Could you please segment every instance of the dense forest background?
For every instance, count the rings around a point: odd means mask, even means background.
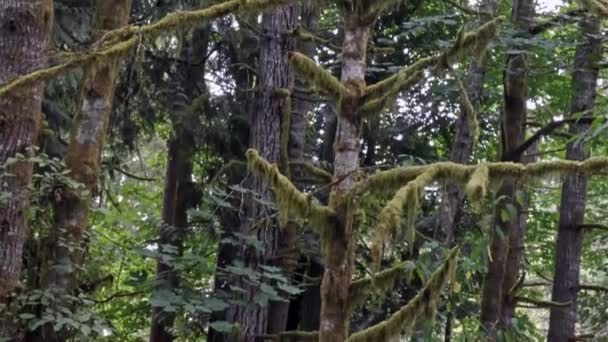
[[[608,2],[600,0],[574,2],[422,0],[0,0],[0,341],[352,341],[608,341],[608,134],[604,44]]]

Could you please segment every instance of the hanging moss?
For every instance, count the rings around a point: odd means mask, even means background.
[[[495,36],[500,25],[504,19],[503,17],[498,17],[479,27],[478,31],[465,33],[463,30],[459,31],[456,39],[452,46],[445,51],[441,55],[434,57],[429,57],[421,59],[412,65],[403,69],[396,74],[386,79],[366,88],[366,101],[359,112],[363,117],[367,116],[380,114],[387,106],[391,104],[400,92],[406,91],[412,87],[420,81],[424,75],[424,71],[428,68],[433,67],[435,72],[447,69],[463,54],[472,52],[474,56],[481,58],[484,54],[486,48],[490,42]],[[478,135],[478,125],[476,119],[476,115],[469,115],[470,119],[469,124],[477,128],[473,133]],[[475,112],[472,105],[469,107],[465,106],[468,112],[472,109],[471,113]]]
[[[276,203],[278,210],[280,227],[286,226],[288,219],[291,218],[297,220],[309,220],[312,226],[322,231],[333,229],[336,215],[332,209],[316,202],[311,195],[300,192],[286,177],[279,172],[277,166],[269,163],[259,156],[258,152],[253,149],[249,149],[246,154],[249,168],[257,177],[267,181],[276,198]]]
[[[421,315],[434,315],[436,303],[443,289],[453,275],[456,267],[459,251],[459,246],[451,251],[443,265],[433,273],[424,288],[407,304],[387,319],[369,328],[351,335],[347,340],[349,342],[368,342],[391,341],[399,338],[403,329],[411,331],[417,318]]]
[[[316,166],[309,162],[301,161],[293,161],[289,163],[292,170],[295,168],[299,168],[308,175],[318,179],[325,183],[331,183],[333,179],[332,174]]]
[[[410,261],[403,261],[390,268],[377,273],[370,277],[368,277],[354,281],[351,285],[350,292],[350,305],[351,311],[364,304],[372,293],[383,295],[387,292],[394,288],[396,282],[401,279],[406,279],[410,277],[411,273],[415,268],[415,265]]]
[[[480,133],[480,129],[476,111],[473,104],[471,103],[470,98],[467,91],[462,82],[459,78],[456,78],[462,102],[464,108],[463,113],[467,115],[467,121],[472,139],[472,149],[474,149],[479,139]]]
[[[481,165],[476,168],[465,187],[465,193],[469,200],[475,203],[479,202],[486,197],[489,180],[489,170],[487,165]]]
[[[345,94],[349,93],[349,90],[336,78],[330,73],[319,65],[313,60],[304,54],[297,52],[290,52],[289,57],[294,68],[303,76],[312,83],[312,85],[338,98]]]
[[[464,31],[460,31],[454,44],[441,55],[438,58],[436,65],[436,70],[448,69],[453,62],[458,59],[464,54],[471,54],[478,59],[481,59],[484,54],[487,47],[493,38],[496,36],[498,29],[504,20],[504,17],[499,16],[479,27],[477,31],[464,33]]]
[[[403,73],[401,77],[408,77],[403,79],[399,79],[394,83],[392,88],[383,95],[375,98],[372,98],[364,103],[359,110],[359,115],[363,118],[374,115],[379,114],[392,103],[394,103],[398,95],[402,90],[411,88],[423,78],[424,74],[423,70],[415,70],[411,75],[407,76],[408,73]]]
[[[433,167],[428,169],[406,185],[397,191],[393,198],[387,203],[380,213],[374,232],[375,237],[372,244],[372,254],[374,261],[374,270],[379,267],[382,255],[383,246],[385,242],[391,241],[400,233],[402,222],[403,213],[405,210],[405,229],[410,250],[412,251],[415,237],[415,230],[414,226],[419,205],[419,199],[425,187],[435,180],[439,167]]]
[[[3,96],[16,87],[22,86],[37,81],[43,81],[48,80],[70,69],[101,62],[107,63],[109,58],[117,58],[126,54],[144,39],[152,39],[167,31],[177,28],[187,28],[199,25],[203,22],[217,18],[237,11],[254,13],[287,2],[284,0],[230,0],[204,9],[171,13],[155,23],[141,26],[128,26],[107,32],[100,41],[95,43],[92,51],[82,54],[77,54],[67,61],[61,64],[47,68],[37,70],[29,74],[17,77],[9,82],[0,86],[0,96]]]
[[[419,60],[410,66],[405,68],[404,68],[394,75],[389,77],[382,81],[376,83],[367,87],[366,90],[367,99],[370,100],[384,96],[389,92],[393,92],[399,89],[405,89],[407,85],[411,86],[410,81],[412,76],[422,71],[435,63],[436,58],[431,57],[427,57]]]

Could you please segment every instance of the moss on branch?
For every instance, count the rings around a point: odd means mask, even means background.
[[[408,278],[413,270],[415,269],[415,265],[410,261],[403,261],[390,268],[377,273],[372,276],[363,278],[355,281],[351,284],[350,293],[350,304],[351,310],[363,305],[367,300],[371,293],[379,293],[382,295],[394,288],[396,282],[401,279]]]
[[[101,62],[107,62],[107,60],[125,55],[133,48],[138,45],[143,38],[152,39],[167,31],[177,28],[187,28],[199,25],[204,22],[218,18],[227,14],[239,11],[246,12],[257,12],[284,3],[284,0],[231,0],[199,10],[176,12],[168,15],[155,23],[141,26],[134,25],[121,28],[107,32],[100,41],[95,43],[92,51],[75,55],[67,61],[58,65],[37,70],[25,75],[20,76],[0,86],[0,96],[4,96],[10,91],[18,87],[26,85],[36,81],[43,81],[48,80],[59,75],[67,70]]]
[[[375,115],[381,113],[387,106],[391,104],[399,93],[410,89],[422,79],[425,69],[433,68],[435,73],[446,69],[464,54],[472,52],[475,57],[480,58],[484,53],[491,40],[495,37],[499,27],[505,18],[498,17],[483,25],[477,30],[473,32],[468,32],[460,31],[454,44],[438,56],[425,58],[421,59],[412,65],[403,69],[396,74],[386,79],[366,88],[366,101],[360,111],[360,115],[365,116]],[[470,122],[471,125],[476,122],[476,115],[469,115],[475,122]],[[466,107],[468,113],[473,106],[471,104],[470,108]]]
[[[481,165],[475,169],[465,187],[465,193],[469,200],[473,202],[480,202],[486,196],[489,183],[489,168],[485,165]]]
[[[608,17],[608,1],[606,0],[579,0],[580,5],[591,13],[598,16]]]
[[[474,149],[479,139],[480,133],[480,129],[476,111],[474,106],[471,101],[467,91],[461,80],[458,78],[456,78],[462,102],[463,113],[460,115],[466,115],[466,117],[472,139],[472,149]]]
[[[398,338],[404,328],[411,330],[413,327],[417,318],[424,314],[430,317],[434,314],[436,307],[436,303],[443,289],[451,278],[452,278],[456,268],[459,251],[459,247],[455,247],[449,254],[444,264],[433,273],[425,286],[410,302],[395,313],[392,316],[376,325],[352,335],[348,338],[347,342],[365,342],[388,341]]]
[[[326,206],[319,204],[311,195],[300,192],[285,176],[280,173],[277,166],[269,163],[259,156],[258,152],[253,149],[249,149],[246,154],[249,168],[256,176],[268,182],[270,188],[274,194],[279,216],[280,226],[284,228],[289,218],[300,220],[308,220],[314,228],[322,232],[326,230],[332,229],[335,223],[336,215],[332,209]]]
[[[350,91],[341,82],[328,71],[319,65],[311,58],[299,52],[290,52],[289,55],[290,60],[294,68],[312,84],[327,93],[339,98],[344,94],[348,93]]]

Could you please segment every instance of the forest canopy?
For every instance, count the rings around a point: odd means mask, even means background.
[[[559,1],[447,0],[0,0],[0,341],[197,341],[220,342],[296,341],[342,342],[425,341],[608,341],[608,125],[603,45],[607,36],[608,2],[601,0]]]

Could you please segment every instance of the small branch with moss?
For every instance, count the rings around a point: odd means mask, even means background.
[[[356,308],[364,304],[372,292],[377,293],[384,294],[392,289],[397,281],[411,276],[411,272],[415,269],[415,265],[410,261],[403,261],[390,268],[377,273],[372,276],[363,278],[355,281],[351,284],[350,293],[350,302],[351,310]]]
[[[95,43],[92,51],[74,56],[68,61],[58,65],[47,68],[37,70],[29,74],[20,76],[0,86],[0,96],[3,96],[17,87],[23,86],[36,81],[45,81],[57,76],[67,70],[92,64],[125,55],[133,48],[138,45],[143,38],[152,39],[167,31],[177,28],[186,28],[198,25],[205,21],[212,20],[236,11],[257,12],[281,4],[285,0],[230,0],[204,9],[171,13],[155,23],[141,26],[134,25],[125,27],[107,32],[99,41]]]
[[[278,210],[280,226],[285,226],[290,216],[297,220],[309,220],[313,227],[317,229],[321,232],[325,230],[332,229],[336,219],[336,213],[330,208],[320,204],[309,194],[302,193],[283,175],[279,171],[276,165],[268,163],[267,161],[260,157],[257,151],[253,149],[249,149],[246,154],[249,168],[256,176],[266,181],[276,197],[276,203]]]
[[[262,335],[256,336],[256,341],[265,341],[288,342],[315,342],[319,339],[317,331],[287,331],[276,334]]]
[[[443,265],[432,274],[429,280],[422,290],[406,305],[399,310],[386,320],[369,328],[351,335],[347,340],[349,342],[370,342],[390,340],[398,338],[402,330],[406,328],[407,333],[410,334],[418,317],[423,314],[429,318],[433,317],[436,309],[437,301],[443,289],[454,274],[456,268],[459,251],[459,247],[452,249]]]
[[[339,99],[343,95],[349,93],[349,90],[335,77],[328,71],[319,65],[309,57],[299,52],[290,52],[289,57],[293,67],[313,85],[319,88],[325,92]]]
[[[521,296],[515,296],[514,299],[517,303],[525,303],[533,305],[533,307],[538,308],[540,308],[567,307],[571,305],[571,301],[565,302],[560,302],[540,300],[525,297]]]
[[[597,157],[581,161],[559,160],[543,161],[524,165],[519,163],[505,162],[482,163],[477,165],[467,165],[448,162],[443,162],[420,166],[401,167],[375,173],[357,184],[352,191],[356,195],[361,195],[369,191],[384,192],[400,188],[426,171],[430,168],[440,168],[441,172],[437,175],[436,179],[447,177],[462,184],[480,167],[485,165],[489,171],[490,184],[507,178],[524,179],[533,179],[553,175],[561,175],[583,173],[591,176],[608,171],[608,157]]]
[[[362,117],[380,114],[384,108],[391,104],[399,93],[408,90],[419,82],[422,78],[426,69],[434,67],[434,72],[448,69],[453,62],[460,57],[463,53],[472,51],[474,56],[480,59],[490,42],[496,35],[500,24],[504,21],[504,17],[498,17],[479,27],[478,31],[465,33],[464,31],[460,31],[454,44],[440,55],[421,59],[412,65],[403,69],[396,74],[386,79],[366,88],[366,100],[359,112]]]
[[[472,138],[472,149],[474,149],[479,139],[480,133],[480,129],[476,110],[474,106],[471,101],[467,91],[460,78],[456,77],[458,87],[462,102],[463,112],[461,115],[466,115],[467,122],[469,127]]]

